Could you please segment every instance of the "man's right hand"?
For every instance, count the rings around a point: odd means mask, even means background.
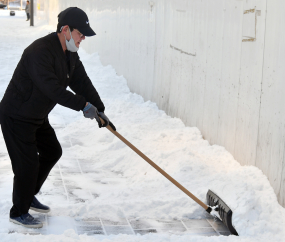
[[[95,118],[98,123],[100,129],[102,127],[102,123],[101,122],[98,113],[99,115],[99,113],[96,107],[94,106],[90,103],[88,103],[83,110],[83,113],[85,118],[89,118],[93,120]]]

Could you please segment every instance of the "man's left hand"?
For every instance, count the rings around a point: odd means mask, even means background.
[[[116,131],[116,129],[114,125],[112,123],[104,113],[105,112],[99,112],[98,114],[100,118],[102,118],[104,120],[104,124],[102,124],[102,127],[107,127],[105,126],[110,125],[113,130]]]

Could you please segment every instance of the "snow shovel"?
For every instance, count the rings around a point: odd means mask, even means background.
[[[168,174],[158,166],[151,160],[133,145],[121,135],[116,131],[113,130],[110,125],[107,125],[107,129],[111,132],[140,156],[153,167],[171,182],[180,189],[197,203],[201,206],[210,214],[215,217],[219,218],[225,225],[233,235],[237,235],[238,237],[238,234],[232,224],[232,211],[222,199],[213,192],[210,189],[207,193],[207,203],[210,205],[208,206],[196,197],[184,187]],[[100,118],[101,122],[104,124],[104,120]]]

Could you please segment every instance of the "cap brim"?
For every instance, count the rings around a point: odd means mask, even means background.
[[[79,32],[83,34],[83,35],[88,37],[96,35],[96,34],[92,29],[90,26],[85,26],[87,27],[78,27]]]

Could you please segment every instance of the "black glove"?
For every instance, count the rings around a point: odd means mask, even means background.
[[[98,123],[100,129],[102,126],[102,124],[99,117],[99,113],[96,107],[94,106],[90,103],[88,103],[86,107],[83,109],[83,113],[85,118],[89,118],[93,120],[95,118]]]
[[[116,131],[116,129],[114,125],[112,123],[104,113],[105,112],[99,112],[98,116],[99,114],[99,118],[100,117],[103,119],[105,123],[101,126],[103,127],[107,127],[105,126],[110,125],[111,128],[115,131]]]
[[[108,123],[110,122],[108,118],[104,113],[105,112],[100,112],[98,113],[99,117],[100,117],[104,120],[104,124],[102,124],[102,127],[105,127],[110,124]]]

